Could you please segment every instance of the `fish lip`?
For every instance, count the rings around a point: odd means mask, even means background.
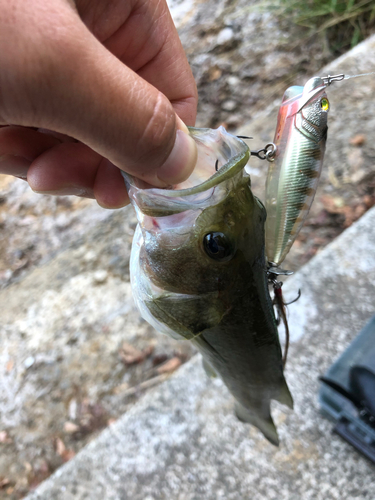
[[[137,187],[137,178],[125,172],[121,171],[128,188],[132,188],[140,191],[144,190],[151,194],[160,195],[171,198],[182,197],[201,193],[215,187],[235,175],[243,169],[244,169],[250,157],[250,153],[249,148],[245,142],[239,138],[228,133],[222,126],[214,130],[220,139],[227,137],[232,143],[237,145],[238,153],[230,157],[221,168],[206,180],[195,186],[181,189],[157,188],[151,186],[146,188]],[[203,135],[207,133],[213,132],[213,130],[208,128],[202,128],[188,127],[191,136],[195,139],[199,147],[199,134]]]

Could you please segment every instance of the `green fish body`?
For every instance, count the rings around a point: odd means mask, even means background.
[[[278,444],[278,436],[270,412],[270,403],[273,399],[292,407],[293,402],[283,374],[282,356],[272,302],[269,294],[266,272],[264,225],[267,216],[263,204],[252,194],[249,176],[243,171],[249,157],[248,148],[241,140],[230,135],[221,128],[217,130],[203,129],[191,129],[191,133],[198,145],[198,165],[194,174],[198,175],[201,166],[204,180],[190,179],[191,187],[168,190],[148,188],[132,177],[125,175],[130,198],[136,210],[139,223],[133,243],[131,262],[132,285],[136,302],[146,320],[157,329],[174,337],[193,341],[203,356],[205,368],[209,374],[220,376],[236,400],[236,413],[239,418],[258,427],[273,444]],[[219,160],[220,168],[215,172],[215,160]]]

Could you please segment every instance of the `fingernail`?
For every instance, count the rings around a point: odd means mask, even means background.
[[[156,174],[158,179],[163,182],[170,185],[177,184],[187,179],[194,169],[197,161],[197,147],[195,142],[189,134],[186,126],[180,121],[182,125],[178,122],[178,126],[182,128],[177,130],[175,144],[167,160],[158,170]]]
[[[29,167],[31,163],[30,161],[20,156],[7,154],[0,157],[0,173],[2,174],[11,175],[17,177],[26,178]]]
[[[56,190],[46,190],[42,191],[38,190],[32,190],[36,193],[41,194],[45,194],[59,196],[63,196],[72,195],[80,197],[90,198],[94,199],[94,195],[92,190],[87,188],[77,187],[70,186],[70,187],[61,188]]]

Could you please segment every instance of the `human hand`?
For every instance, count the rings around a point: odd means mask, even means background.
[[[52,194],[71,194],[95,198],[103,207],[116,208],[124,205],[129,201],[119,168],[147,181],[151,185],[163,187],[186,179],[195,165],[196,147],[184,124],[193,125],[195,121],[197,98],[196,86],[165,0],[51,0],[47,2],[40,0],[0,0],[0,172],[26,179],[34,191]]]

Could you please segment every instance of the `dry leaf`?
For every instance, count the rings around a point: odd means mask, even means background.
[[[323,195],[322,197],[321,195],[321,201],[323,204],[324,208],[327,212],[337,214],[341,214],[346,207],[345,206],[345,201],[340,197],[335,197],[327,195]]]
[[[29,474],[33,471],[32,465],[29,462],[25,462],[24,465],[26,473]]]
[[[181,364],[181,359],[177,357],[173,357],[162,365],[157,368],[157,371],[159,374],[170,373],[176,370]]]
[[[153,346],[150,346],[143,350],[142,351],[125,342],[124,342],[119,352],[120,360],[126,365],[138,364],[151,354],[153,350]]]
[[[12,439],[11,439],[6,431],[0,431],[0,443],[12,443]]]
[[[60,438],[56,438],[55,442],[55,446],[57,454],[61,457],[64,462],[68,461],[75,456],[75,452],[73,450],[69,449],[66,448],[64,443],[63,442]]]
[[[123,363],[127,365],[135,364],[140,362],[144,359],[142,351],[139,350],[135,348],[131,345],[126,343],[123,343],[119,353],[120,354],[120,358]]]
[[[70,460],[75,456],[75,452],[71,449],[67,449],[62,456],[62,458],[64,462],[68,462]]]
[[[66,452],[66,448],[64,443],[63,442],[60,438],[56,438],[55,443],[55,445],[56,453],[61,456]]]
[[[2,478],[4,479],[0,479],[0,489],[4,488],[4,487],[9,485],[10,484],[10,480],[7,478]]]
[[[119,394],[128,389],[129,388],[129,384],[125,382],[115,387],[112,392],[115,394]]]
[[[8,373],[11,372],[14,366],[14,360],[10,359],[7,363],[6,366],[6,370]]]
[[[358,134],[354,136],[349,140],[349,143],[354,146],[359,146],[363,145],[366,141],[366,136],[363,134]]]
[[[216,67],[211,67],[209,71],[209,81],[215,81],[219,79],[222,75],[222,70],[219,68],[215,66]]]
[[[73,434],[79,431],[80,429],[78,425],[72,422],[68,421],[67,420],[64,424],[64,432],[69,434]]]

